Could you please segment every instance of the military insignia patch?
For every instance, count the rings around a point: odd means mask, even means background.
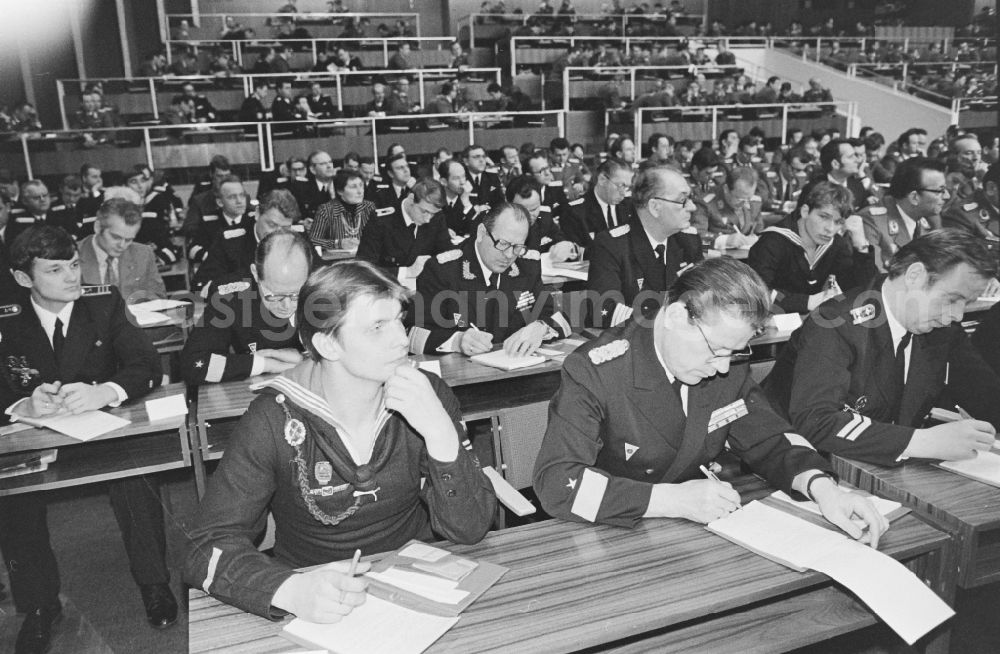
[[[471,270],[471,265],[469,261],[463,261],[462,271],[463,279],[468,280],[475,280],[476,276]]]
[[[874,304],[865,304],[865,305],[851,310],[850,313],[852,317],[854,325],[862,324],[871,320],[876,316],[876,308]]]
[[[639,290],[643,290],[642,289],[644,282],[644,278],[636,278],[636,282]]]
[[[217,293],[220,295],[226,295],[228,294],[242,292],[246,290],[250,287],[250,283],[245,281],[238,281],[222,285],[217,288]]]
[[[40,374],[38,370],[31,367],[27,360],[27,356],[12,356],[7,356],[5,361],[8,372],[11,377],[11,381],[17,384],[24,390],[33,389],[36,381],[40,381]]]
[[[894,236],[898,234],[900,229],[898,221],[894,220],[890,220],[888,224],[888,229],[889,235]]]
[[[516,306],[516,310],[521,311],[521,310],[530,309],[533,305],[535,301],[535,296],[529,291],[523,291],[518,297]]]
[[[453,313],[453,319],[456,327],[460,327],[459,328],[467,326],[465,322],[461,313]]]
[[[626,353],[629,348],[629,342],[624,339],[619,339],[593,349],[589,351],[588,355],[594,365],[599,365],[619,357]]]
[[[458,249],[454,249],[439,253],[436,257],[437,262],[443,264],[448,263],[457,259],[462,255],[462,251]]]
[[[251,353],[255,354],[257,351],[258,347],[256,342],[252,342],[248,344],[248,347]]]
[[[332,464],[327,461],[318,461],[314,467],[314,475],[317,482],[321,484],[326,484],[331,481],[333,474]]]
[[[625,460],[628,461],[635,453],[639,448],[638,446],[625,442],[624,446],[625,456]]]
[[[615,238],[623,236],[630,232],[630,224],[624,224],[609,230],[610,235]]]
[[[990,216],[987,210],[985,209],[981,209],[979,215],[980,220],[984,222],[988,222],[990,220]]]
[[[92,286],[83,286],[81,289],[82,296],[85,297],[107,295],[111,293],[111,285],[94,285]]]
[[[515,277],[519,276],[520,272],[515,262],[509,268],[507,273],[509,277]]]
[[[9,304],[0,305],[0,318],[12,317],[21,314],[21,305],[14,303]]]

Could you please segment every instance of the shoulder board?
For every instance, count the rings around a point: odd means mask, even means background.
[[[225,239],[231,239],[241,237],[246,234],[246,228],[235,228],[233,229],[226,230],[222,233]]]
[[[396,212],[394,207],[386,207],[382,208],[376,209],[376,216],[383,216],[390,215]]]
[[[761,202],[762,200],[761,196],[757,195],[752,195],[750,199],[750,201],[755,202]]]
[[[551,168],[550,166],[550,171],[554,174],[558,173],[562,173],[563,167],[558,167],[552,166]]]
[[[974,202],[970,202],[972,203],[967,203],[961,206],[964,211],[970,211],[974,210],[978,208],[978,203]]]
[[[107,295],[111,293],[111,285],[94,285],[92,286],[82,286],[82,296],[85,297]]]
[[[703,202],[707,203],[712,201],[715,197],[715,193],[708,193],[701,198]]]
[[[32,224],[35,222],[35,218],[32,216],[19,216],[15,218],[15,222],[25,224]]]
[[[300,223],[296,224],[294,224],[290,227],[290,231],[300,233],[304,233],[305,229],[304,225]]]
[[[152,211],[146,211],[142,212],[142,217],[145,218],[155,218],[157,217],[157,213]]]
[[[581,163],[579,159],[572,157],[568,159],[569,164],[570,163],[577,164]]]
[[[288,180],[288,178],[286,177],[279,177],[275,179],[276,183],[286,183]]]
[[[554,180],[554,181],[548,184],[547,185],[547,186],[552,187],[563,187],[563,184],[564,185],[562,180]]]
[[[887,209],[884,207],[874,207],[874,206],[869,209],[869,214],[873,216],[883,215],[887,214]]]
[[[593,349],[588,352],[588,355],[594,365],[600,365],[623,355],[629,350],[629,342],[624,339],[619,339]]]
[[[610,235],[615,238],[628,234],[630,231],[630,227],[629,223],[624,225],[620,225],[608,231]]]
[[[855,325],[867,322],[875,318],[876,314],[876,308],[874,304],[869,303],[857,308],[851,310],[850,313]]]
[[[220,295],[224,295],[242,292],[246,290],[250,287],[250,283],[245,281],[239,281],[217,286],[216,292]]]
[[[217,214],[210,214],[208,215],[203,215],[201,219],[205,222],[209,222],[216,221],[220,218]]]
[[[772,170],[768,170],[770,171],[766,171],[766,177],[771,178],[775,178],[777,177],[777,173]]]
[[[500,171],[499,167],[490,167],[485,170],[485,172],[495,174],[499,173]]]
[[[90,216],[82,218],[82,223],[85,224],[91,223],[96,221],[96,216]]]
[[[259,206],[259,200],[257,199],[252,199],[248,202],[252,207],[256,207]],[[251,215],[256,211],[253,209],[249,209],[247,213]]]
[[[11,317],[15,316],[20,314],[22,310],[20,305],[15,303],[0,305],[0,318]]]
[[[568,206],[577,206],[583,203],[585,198],[582,197],[575,200],[568,202]]]
[[[51,206],[49,210],[53,212],[66,210],[66,206],[63,204],[58,204],[60,205]]]
[[[456,260],[461,257],[463,251],[459,249],[455,249],[439,253],[436,257],[437,262],[443,264]]]
[[[159,192],[164,192],[168,191],[166,185],[158,185],[160,186],[156,186],[152,187],[154,191]]]
[[[525,253],[521,258],[529,260],[540,260],[542,254],[537,250],[532,249],[525,252]]]
[[[144,201],[147,203],[154,199],[159,193],[161,191],[155,190],[154,190],[148,194]]]
[[[386,184],[376,184],[376,188],[379,189],[388,189],[390,185]]]

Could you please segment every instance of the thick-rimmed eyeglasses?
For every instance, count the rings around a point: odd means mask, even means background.
[[[692,321],[698,330],[712,355],[711,360],[728,360],[730,364],[744,362],[749,360],[752,354],[752,349],[749,344],[742,350],[728,353],[721,353],[716,351],[709,342],[703,330],[697,321]]]
[[[690,197],[686,196],[678,200],[668,198],[659,196],[653,196],[653,199],[658,199],[664,201],[682,206],[685,206],[690,201]]]
[[[503,240],[497,240],[488,229],[486,231],[487,235],[489,236],[495,249],[505,254],[510,251],[513,251],[515,257],[521,257],[528,251],[528,247],[523,244],[513,244]]]
[[[943,187],[935,189],[920,187],[918,190],[942,196],[948,192],[948,189]]]

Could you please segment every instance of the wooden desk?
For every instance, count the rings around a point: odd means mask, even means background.
[[[1000,489],[972,480],[922,462],[914,462],[892,468],[869,464],[834,456],[833,463],[839,475],[846,481],[864,490],[899,501],[913,509],[935,526],[953,535],[956,541],[955,556],[951,573],[960,587],[971,588],[1000,580]]]
[[[58,448],[58,459],[44,471],[0,480],[0,496],[47,490],[192,466],[192,458],[186,415],[150,423],[145,407],[145,401],[185,393],[184,385],[178,383],[160,387],[141,399],[107,411],[132,422],[128,425],[84,443],[48,429],[32,428],[0,436],[0,455],[52,448]]]
[[[876,619],[846,592],[819,573],[797,573],[731,543],[688,521],[650,519],[634,530],[550,520],[489,534],[483,542],[473,546],[446,545],[446,549],[509,567],[510,571],[463,614],[458,624],[429,649],[427,653],[507,652],[551,654],[608,646],[600,651],[717,652],[783,652],[874,624]],[[198,590],[189,591],[189,651],[193,654],[277,653],[300,650],[277,635],[283,626],[227,606]],[[880,544],[880,550],[914,567],[936,589],[951,540],[916,517],[908,514],[895,522]],[[935,632],[941,639],[933,645],[945,645],[947,632]]]

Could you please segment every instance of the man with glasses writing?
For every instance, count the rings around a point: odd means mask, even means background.
[[[900,248],[921,235],[941,226],[941,213],[949,196],[945,178],[946,167],[944,163],[928,158],[918,156],[900,162],[893,176],[887,194],[879,205],[868,207],[858,213],[863,219],[867,241],[876,247],[876,262],[883,273],[889,261]]]
[[[542,289],[540,254],[525,245],[529,233],[530,217],[528,211],[518,204],[501,203],[492,207],[481,219],[473,235],[463,243],[461,249],[447,251],[430,260],[416,281],[418,297],[414,298],[416,323],[410,334],[410,351],[414,353],[455,352],[472,355],[490,351],[495,343],[503,343],[504,351],[511,355],[527,355],[533,353],[546,339],[569,336],[572,330],[564,315],[553,310],[551,293]]]
[[[206,305],[203,319],[191,332],[180,356],[181,372],[185,382],[194,385],[239,379],[266,373],[280,373],[302,361],[301,346],[291,319],[297,308],[299,290],[306,281],[311,268],[312,254],[310,244],[303,236],[286,229],[280,229],[265,236],[257,246],[249,277],[234,275],[220,279]]]
[[[598,234],[590,251],[591,262],[587,284],[588,324],[597,327],[612,327],[630,319],[636,310],[650,319],[660,307],[663,294],[684,270],[703,258],[698,234],[682,233],[691,227],[691,214],[695,209],[690,187],[681,174],[671,167],[659,165],[643,169],[635,180],[633,198],[638,216],[630,222]]]
[[[745,365],[730,365],[748,358],[744,348],[769,317],[769,290],[748,266],[727,257],[701,262],[680,277],[667,294],[662,307],[651,319],[636,320],[610,330],[568,356],[563,367],[561,384],[551,403],[548,425],[535,466],[534,487],[545,511],[560,519],[635,527],[642,519],[669,517],[708,523],[740,508],[740,495],[729,485],[699,472],[727,447],[770,483],[786,492],[796,491],[816,501],[825,517],[851,536],[875,546],[888,525],[863,496],[839,491],[827,462],[770,407]]]

